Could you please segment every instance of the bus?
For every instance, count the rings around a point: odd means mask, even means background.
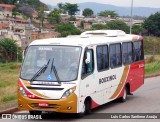
[[[51,111],[61,113],[75,113],[78,115],[91,112],[92,109],[111,101],[118,99],[123,102],[125,102],[128,95],[132,95],[138,88],[144,84],[144,60],[143,41],[143,37],[138,35],[127,34],[123,31],[119,30],[96,30],[92,31],[87,31],[82,33],[81,35],[69,36],[65,38],[54,38],[38,40],[33,41],[27,48],[25,52],[24,60],[21,68],[20,75],[18,82],[18,110],[25,110],[29,111],[31,115],[40,114],[44,111]]]

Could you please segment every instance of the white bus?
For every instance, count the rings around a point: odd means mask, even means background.
[[[81,114],[89,112],[94,108],[118,98],[122,101],[126,101],[127,95],[131,95],[137,88],[144,84],[144,63],[143,42],[143,38],[140,36],[127,34],[120,30],[97,30],[93,31],[89,31],[85,32],[78,36],[70,36],[67,38],[55,38],[39,40],[33,41],[28,47],[25,52],[25,57],[22,66],[18,83],[18,110],[28,110],[32,114],[41,114],[42,111],[52,111],[66,113],[74,113]]]

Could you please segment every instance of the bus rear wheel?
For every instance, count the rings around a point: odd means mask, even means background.
[[[121,101],[119,102],[125,102],[127,99],[127,95],[128,91],[127,93],[127,87],[124,88],[124,93],[122,97],[118,99]]]

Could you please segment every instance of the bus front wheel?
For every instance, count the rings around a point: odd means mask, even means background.
[[[81,117],[85,115],[86,114],[92,113],[91,112],[91,103],[89,99],[86,99],[83,105],[82,111],[79,113],[78,112],[78,117]]]

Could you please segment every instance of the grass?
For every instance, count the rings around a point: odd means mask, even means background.
[[[156,55],[154,56],[149,56],[149,58],[145,60],[145,75],[147,76],[151,75],[160,74],[160,55]]]
[[[146,76],[156,74],[160,74],[160,61],[156,61],[156,62],[149,63],[145,65],[145,74]]]
[[[144,39],[144,49],[145,55],[160,55],[160,38],[158,37],[151,37],[145,36]]]
[[[19,64],[15,63],[10,63],[4,64],[0,63],[0,110],[1,108],[1,107],[3,104],[13,100],[16,100],[17,98],[17,84],[19,72],[20,66],[22,64],[18,63]]]
[[[16,99],[17,98],[16,95],[10,95],[3,97],[2,101],[5,102],[11,101]]]
[[[145,62],[146,63],[145,66],[145,75],[147,76],[151,75],[160,74],[160,37],[153,37],[145,36],[144,39],[144,48],[145,56],[146,54],[148,58],[149,57]]]

